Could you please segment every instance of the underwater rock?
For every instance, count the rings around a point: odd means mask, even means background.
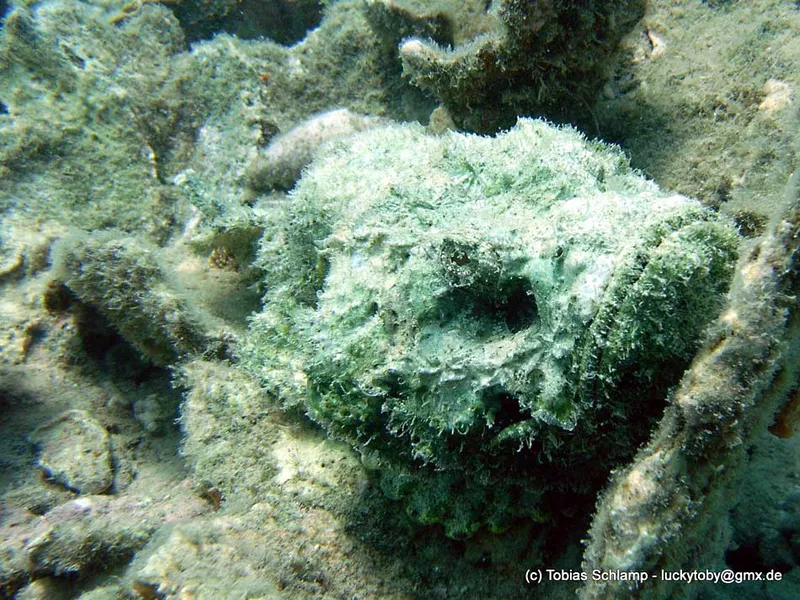
[[[281,592],[279,587],[271,580],[273,573],[263,567],[270,565],[271,553],[263,547],[271,548],[279,544],[279,535],[271,536],[267,541],[259,530],[265,526],[222,517],[200,519],[190,522],[178,522],[161,528],[150,544],[136,558],[129,571],[131,590],[140,598],[261,598],[278,600],[294,596]],[[232,568],[236,575],[231,577]]]
[[[171,4],[174,13],[178,19],[190,42],[202,39],[212,39],[215,35],[225,32],[242,39],[259,39],[268,38],[279,44],[292,45],[302,40],[308,31],[318,26],[322,17],[323,3],[318,0],[182,0]]]
[[[303,168],[310,163],[314,153],[323,143],[374,127],[382,123],[382,119],[355,114],[346,109],[338,109],[318,114],[301,123],[282,135],[278,136],[254,162],[249,169],[248,178],[250,187],[256,190],[268,190],[272,189],[285,190],[292,188],[299,177]]]
[[[744,498],[736,491],[739,485],[750,485],[742,478],[759,435],[764,435],[774,414],[793,400],[800,377],[797,299],[800,286],[800,178],[797,173],[790,179],[784,213],[740,261],[722,314],[709,329],[707,339],[683,377],[652,439],[631,464],[616,473],[598,503],[582,565],[586,573],[596,569],[634,572],[695,570],[715,566],[723,552],[730,532],[722,531],[732,505]],[[579,596],[585,600],[615,598],[628,595],[628,583],[620,579],[601,581],[589,577]],[[639,586],[637,598],[672,598],[685,583],[651,576]],[[759,485],[776,486],[774,476],[762,467],[758,471]],[[747,559],[747,565],[769,572],[755,557]],[[768,515],[752,516],[762,525],[768,521]],[[779,557],[778,551],[771,553],[772,561]]]
[[[70,410],[48,423],[37,428],[30,436],[31,441],[39,446],[39,455],[38,464],[51,480],[81,494],[99,494],[109,489],[113,482],[110,436],[103,426],[82,410]]]
[[[181,410],[180,422],[184,437],[181,453],[192,470],[196,480],[217,491],[223,498],[275,489],[310,505],[319,507],[350,506],[365,478],[358,459],[348,446],[325,437],[323,433],[315,429],[305,431],[282,412],[279,405],[261,387],[256,379],[231,366],[196,360],[182,366],[180,383],[187,390]]]
[[[131,2],[127,6],[134,11],[124,23],[114,26],[104,7],[89,2],[47,2],[24,6],[18,2],[6,17],[6,26],[0,30],[0,98],[7,114],[0,115],[0,175],[9,208],[26,215],[89,229],[116,227],[152,235],[152,239],[165,240],[183,210],[163,181],[168,178],[170,157],[182,156],[194,138],[196,126],[191,122],[193,97],[184,89],[185,72],[171,61],[186,47],[179,24],[167,8],[154,2]],[[26,180],[25,173],[39,172],[34,184]]]
[[[17,600],[68,600],[69,594],[62,582],[57,577],[43,577],[30,583],[17,593],[14,597]]]
[[[395,47],[403,38],[411,36],[435,40],[440,43],[451,43],[453,37],[452,24],[446,12],[441,10],[434,4],[424,2],[424,8],[417,6],[410,7],[392,0],[366,0],[365,6],[366,15],[373,29],[389,44]],[[422,8],[418,13],[412,8]]]
[[[442,523],[450,537],[467,537],[483,526],[502,532],[516,517],[556,524],[560,509],[590,497],[614,465],[631,456],[663,408],[666,390],[677,381],[696,349],[698,337],[720,307],[732,271],[738,239],[731,224],[689,198],[663,192],[632,170],[620,150],[587,140],[573,130],[522,118],[515,128],[495,138],[455,134],[426,135],[421,125],[394,125],[362,133],[332,145],[311,164],[293,192],[293,200],[264,236],[259,260],[265,274],[265,309],[253,318],[242,360],[285,404],[302,406],[313,419],[360,450],[366,462],[381,469],[384,492],[404,502],[408,513],[422,523]]]
[[[212,338],[206,330],[212,320],[195,307],[182,293],[174,279],[169,277],[159,258],[159,251],[142,240],[112,232],[97,232],[86,234],[75,233],[60,240],[54,247],[54,268],[59,279],[83,302],[99,311],[120,334],[144,356],[158,365],[171,364],[186,354],[201,351]]]
[[[43,576],[73,576],[106,569],[125,563],[136,552],[144,547],[150,537],[161,522],[151,499],[141,499],[137,502],[117,499],[106,496],[86,496],[68,502],[48,511],[35,528],[26,542],[25,551],[30,575],[35,578]]]
[[[408,38],[400,44],[399,51],[404,70],[414,84],[435,94],[448,108],[459,126],[475,131],[488,132],[512,124],[517,114],[563,115],[589,104],[607,75],[610,63],[619,41],[644,14],[645,0],[615,0],[611,2],[570,2],[503,0],[494,3],[489,12],[496,22],[494,27],[470,41],[450,49],[420,38]]]

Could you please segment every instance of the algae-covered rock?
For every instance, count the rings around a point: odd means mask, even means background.
[[[55,272],[60,280],[83,302],[99,311],[118,332],[145,357],[160,365],[173,363],[186,354],[199,353],[211,339],[208,316],[191,303],[173,278],[168,277],[158,249],[137,238],[122,236],[114,232],[97,232],[88,234],[75,233],[60,240],[54,249]]]
[[[797,404],[800,373],[797,300],[800,289],[800,177],[796,172],[787,183],[784,208],[767,232],[739,261],[722,313],[710,327],[707,338],[675,390],[672,401],[649,442],[626,467],[617,471],[598,500],[583,561],[584,572],[615,572],[639,575],[636,598],[674,598],[683,593],[684,584],[675,578],[659,577],[658,573],[731,569],[739,577],[737,566],[745,552],[750,554],[743,564],[758,564],[763,573],[787,573],[784,587],[767,588],[761,580],[748,590],[745,578],[741,597],[757,595],[762,588],[787,598],[792,596],[793,558],[787,542],[797,536],[797,522],[786,520],[773,540],[763,539],[755,547],[740,539],[738,548],[731,553],[731,529],[755,538],[771,530],[771,510],[762,507],[742,519],[752,494],[769,507],[768,496],[786,494],[779,510],[797,506],[792,492],[797,484],[779,484],[778,469],[765,468],[765,456],[775,441],[762,436],[790,434],[774,427],[780,423],[782,410]],[[630,589],[623,578],[587,578],[580,592],[581,600],[594,600],[628,596]],[[780,460],[796,466],[796,446],[782,446]],[[748,470],[757,471],[757,477],[747,477]]]
[[[460,126],[476,131],[488,132],[513,122],[516,115],[533,114],[563,117],[587,106],[609,73],[615,50],[620,40],[644,14],[646,0],[583,1],[544,1],[498,0],[488,10],[484,31],[470,40],[452,47],[442,46],[424,38],[408,38],[399,45],[399,52],[404,71],[415,85],[432,92],[447,106]],[[372,0],[370,4],[393,5],[389,0]]]
[[[83,411],[71,409],[50,422],[39,427],[31,434],[31,441],[40,446],[38,464],[50,479],[81,494],[94,494],[103,493],[111,487],[113,479],[110,436],[100,423]]]
[[[469,535],[482,525],[501,531],[515,515],[544,520],[557,497],[591,490],[615,462],[630,456],[663,406],[663,397],[688,363],[705,324],[715,315],[731,274],[737,240],[729,224],[690,198],[665,193],[633,171],[619,150],[586,140],[572,129],[558,129],[540,121],[520,120],[514,129],[494,139],[450,133],[440,137],[426,135],[420,126],[398,125],[367,132],[334,146],[307,170],[282,221],[264,238],[260,259],[266,274],[266,309],[253,319],[244,359],[287,404],[300,404],[333,434],[350,442],[383,471],[383,488],[392,497],[403,498],[410,513],[422,522],[442,522],[451,537]]]
[[[250,186],[257,190],[279,189],[284,190],[290,189],[299,177],[303,168],[310,162],[315,151],[324,143],[376,126],[382,122],[379,118],[362,116],[345,109],[337,109],[316,115],[273,140],[265,150],[250,167],[248,177]]]
[[[115,509],[115,500],[100,496],[87,496],[61,505],[48,512],[45,519],[41,521],[26,544],[25,552],[31,573],[37,576],[62,576],[92,569],[107,568],[111,565],[123,563],[145,545],[158,523],[151,515],[144,516],[141,507],[128,506],[126,510]]]
[[[130,9],[140,8],[126,20],[116,25],[101,3],[75,2],[19,2],[6,16],[0,35],[0,187],[4,210],[90,229],[116,227],[165,240],[183,210],[167,183],[171,160],[184,156],[194,136],[192,96],[184,92],[185,74],[174,67],[173,59],[186,45],[177,20],[168,9],[153,2],[133,2]]]

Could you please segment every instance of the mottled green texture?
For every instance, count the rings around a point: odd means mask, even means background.
[[[86,228],[115,227],[163,240],[180,211],[174,192],[166,186],[173,160],[183,160],[188,143],[194,135],[192,99],[183,91],[184,75],[175,73],[173,58],[186,44],[178,24],[166,8],[152,4],[115,28],[102,8],[78,1],[65,3],[42,3],[34,8],[17,7],[7,15],[5,27],[0,32],[0,100],[8,111],[0,116],[0,205],[4,209]]]
[[[414,84],[433,93],[444,102],[460,126],[476,131],[487,132],[512,123],[518,114],[542,114],[562,117],[580,112],[591,103],[596,92],[611,70],[613,55],[620,40],[644,14],[646,0],[580,1],[548,0],[533,2],[518,0],[503,0],[494,2],[489,12],[496,24],[472,40],[452,48],[440,46],[428,40],[412,38],[398,47],[404,70]]]
[[[0,33],[0,210],[23,219],[46,219],[84,229],[117,229],[138,234],[161,246],[177,235],[197,233],[212,221],[215,228],[260,227],[259,219],[248,206],[254,201],[247,187],[247,168],[275,134],[288,131],[312,114],[344,107],[364,115],[389,114],[396,118],[426,118],[434,103],[401,79],[399,62],[388,53],[366,20],[361,0],[346,0],[327,7],[321,26],[291,48],[267,39],[247,40],[224,34],[188,45],[207,25],[227,30],[214,16],[240,18],[240,11],[257,16],[240,26],[249,31],[266,17],[273,31],[287,25],[269,19],[270,8],[263,2],[182,2],[169,7],[153,2],[132,2],[128,14],[120,11],[121,3],[47,1],[18,3],[7,15]],[[297,16],[317,11],[319,3],[305,1],[265,3],[292,9]],[[204,4],[196,24],[187,13]]]
[[[632,171],[620,151],[539,121],[521,120],[516,128],[494,139],[456,134],[429,136],[419,126],[390,126],[337,143],[313,164],[298,184],[290,207],[263,239],[260,262],[265,271],[266,309],[254,318],[243,359],[288,404],[303,404],[310,416],[384,467],[384,487],[390,496],[406,499],[408,510],[422,522],[443,522],[450,536],[467,536],[484,524],[498,531],[514,516],[541,517],[549,510],[542,496],[563,485],[575,491],[594,482],[616,460],[629,455],[646,432],[648,419],[661,410],[659,400],[684,367],[706,322],[715,314],[735,257],[736,239],[729,226],[691,199],[664,193]]]

